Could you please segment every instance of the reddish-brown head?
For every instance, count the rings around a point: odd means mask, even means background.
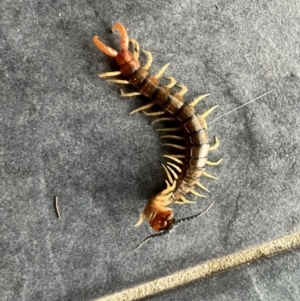
[[[167,188],[158,194],[152,199],[148,202],[146,206],[140,216],[140,218],[136,226],[138,226],[142,223],[145,218],[152,228],[157,232],[170,229],[175,221],[172,210],[171,208],[167,207],[172,201],[171,199],[172,192],[175,188],[176,182],[174,181],[171,187],[167,181]]]
[[[121,38],[120,46],[121,50],[118,52],[114,49],[106,45],[99,40],[98,36],[93,36],[93,41],[96,47],[107,55],[115,58],[118,64],[121,68],[121,72],[124,76],[131,74],[141,67],[139,61],[134,58],[132,54],[128,49],[129,45],[129,40],[126,28],[121,23],[117,23],[112,26],[112,31],[118,30],[120,34]]]
[[[168,210],[159,212],[156,213],[156,215],[153,220],[149,221],[150,226],[157,232],[164,230],[167,230],[172,227],[172,226],[175,221],[174,216],[173,218],[173,213],[171,209]]]

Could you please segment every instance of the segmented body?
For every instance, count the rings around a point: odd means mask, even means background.
[[[123,84],[130,84],[139,92],[124,94],[121,89],[122,96],[133,96],[141,94],[150,99],[151,103],[132,112],[143,111],[155,105],[160,107],[162,111],[144,114],[154,116],[160,116],[167,113],[170,117],[164,118],[160,118],[156,121],[171,120],[177,120],[182,127],[164,130],[183,130],[185,136],[169,135],[163,137],[168,138],[185,141],[185,146],[170,143],[166,145],[185,151],[185,155],[175,155],[165,156],[172,160],[167,166],[163,165],[167,175],[167,188],[150,200],[141,214],[140,219],[137,225],[141,224],[144,218],[148,221],[150,225],[155,231],[166,230],[170,228],[174,223],[174,219],[172,209],[166,206],[172,203],[192,203],[185,199],[185,195],[190,192],[200,197],[203,196],[194,190],[194,184],[207,191],[209,191],[197,180],[203,175],[211,178],[215,178],[204,171],[205,164],[218,165],[221,161],[215,162],[211,162],[207,160],[208,151],[218,148],[218,142],[217,138],[214,146],[210,146],[205,118],[216,108],[216,106],[201,115],[195,113],[194,106],[201,100],[209,94],[203,95],[197,98],[190,104],[184,102],[182,95],[187,91],[185,86],[178,86],[183,89],[179,92],[172,92],[172,88],[176,82],[174,78],[168,78],[172,81],[168,86],[159,83],[159,78],[164,72],[168,65],[164,66],[159,73],[154,76],[150,75],[148,70],[151,65],[152,59],[151,53],[145,51],[149,57],[148,63],[143,68],[138,60],[139,52],[139,45],[135,40],[131,39],[131,41],[135,47],[134,54],[128,50],[129,40],[125,27],[121,23],[116,23],[112,29],[120,31],[121,39],[121,50],[118,52],[102,43],[95,35],[93,41],[97,48],[109,56],[114,57],[120,67],[120,71],[109,72],[98,75],[101,77],[108,77],[118,75],[122,75],[127,79],[114,79],[108,81]]]
[[[183,101],[183,97],[177,93],[172,93],[171,89],[159,83],[159,80],[153,76],[144,68],[140,68],[132,74],[128,75],[125,75],[132,86],[134,86],[140,93],[149,98],[157,105],[162,108],[165,112],[174,117],[181,123],[186,139],[186,158],[176,181],[176,187],[172,194],[173,201],[179,201],[181,198],[192,190],[195,184],[202,174],[207,160],[208,151],[210,146],[205,120],[200,115],[196,115],[193,107]]]

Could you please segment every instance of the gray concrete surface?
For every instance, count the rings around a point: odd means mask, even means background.
[[[219,10],[209,1],[52,1],[46,2],[31,0],[11,1],[3,0],[1,7],[1,126],[3,130],[1,145],[1,245],[0,293],[3,300],[89,300],[157,278],[220,256],[300,230],[300,182],[299,150],[300,106],[300,6],[298,1],[218,2]],[[202,180],[211,191],[207,199],[199,199],[196,205],[173,206],[177,218],[199,212],[213,199],[215,206],[203,217],[181,225],[168,235],[149,242],[134,254],[129,253],[141,240],[152,232],[145,223],[139,228],[133,227],[147,200],[164,187],[163,154],[167,152],[147,117],[142,114],[128,115],[131,110],[147,102],[144,98],[121,99],[118,86],[97,78],[98,73],[116,69],[116,65],[92,45],[91,38],[95,33],[107,44],[117,48],[120,39],[109,30],[114,22],[124,22],[131,36],[140,42],[142,48],[153,52],[154,60],[151,70],[155,72],[167,62],[172,62],[166,74],[174,77],[189,88],[185,99],[191,100],[200,94],[211,93],[198,107],[199,113],[218,103],[219,109],[209,117],[209,121],[270,90],[274,92],[256,102],[209,125],[210,136],[219,136],[221,147],[211,155],[210,160],[225,158],[221,166],[207,169],[219,177],[218,181]],[[193,284],[187,295],[189,300],[233,300],[240,300],[233,292],[241,292],[251,300],[300,300],[299,251],[294,251],[279,258],[274,257],[246,268],[236,269]],[[57,194],[62,219],[56,218],[52,200]],[[174,295],[186,292],[189,288],[182,288],[163,300],[177,299]],[[275,293],[285,288],[285,295]],[[261,286],[265,293],[259,293]]]

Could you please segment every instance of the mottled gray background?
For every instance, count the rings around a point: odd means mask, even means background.
[[[0,293],[2,300],[89,300],[157,278],[220,256],[300,230],[300,171],[299,158],[300,135],[300,6],[299,1],[218,1],[219,11],[212,1],[90,1],[3,0],[1,6],[1,139],[1,244]],[[129,117],[128,112],[148,101],[140,97],[125,99],[120,97],[118,85],[107,83],[97,77],[98,73],[118,69],[112,60],[96,50],[90,40],[95,33],[106,43],[117,48],[119,44],[119,37],[110,33],[111,26],[117,21],[125,24],[131,36],[139,41],[143,49],[152,51],[154,60],[151,70],[156,73],[166,62],[172,62],[166,73],[189,87],[186,99],[191,100],[200,94],[211,93],[198,107],[199,113],[218,103],[220,108],[209,117],[209,121],[266,92],[275,89],[273,93],[209,125],[210,136],[219,136],[222,146],[210,156],[210,160],[225,159],[218,168],[209,167],[208,171],[218,176],[218,181],[202,179],[211,192],[207,199],[198,199],[197,204],[184,206],[173,205],[177,216],[181,217],[196,213],[214,199],[216,205],[203,217],[181,225],[168,235],[149,242],[134,254],[128,254],[141,240],[152,232],[145,223],[139,228],[133,227],[146,201],[165,186],[161,155],[166,153],[158,134],[150,124],[151,119],[140,113]],[[262,260],[151,298],[151,300],[295,300],[300,299],[300,253],[296,250],[279,256]],[[52,200],[58,195],[62,219],[56,218]]]

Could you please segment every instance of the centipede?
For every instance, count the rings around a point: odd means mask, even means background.
[[[216,166],[220,164],[222,159],[215,162],[208,160],[208,153],[219,148],[219,140],[215,136],[214,143],[210,144],[206,119],[217,107],[217,105],[200,114],[195,111],[195,106],[210,94],[204,94],[194,99],[191,103],[187,103],[183,97],[187,90],[186,85],[177,85],[174,77],[166,77],[169,81],[168,85],[160,83],[160,79],[170,64],[168,63],[156,74],[152,76],[149,72],[152,62],[152,54],[148,51],[143,51],[148,59],[144,67],[139,60],[140,50],[139,43],[134,39],[129,37],[125,25],[116,22],[112,27],[112,31],[118,31],[121,39],[119,52],[99,40],[98,36],[93,37],[93,43],[99,50],[108,56],[114,58],[120,69],[119,71],[112,71],[99,74],[99,78],[109,78],[108,82],[127,85],[131,85],[136,91],[125,94],[121,88],[121,97],[143,96],[148,99],[148,103],[131,112],[130,114],[141,112],[148,116],[158,118],[151,124],[160,123],[175,122],[176,126],[155,129],[159,132],[167,132],[161,138],[170,139],[172,143],[164,143],[164,145],[176,150],[176,154],[163,155],[169,161],[162,165],[166,175],[166,187],[147,202],[140,216],[136,226],[140,226],[145,219],[157,234],[170,230],[179,221],[188,220],[201,214],[176,221],[171,207],[171,203],[180,204],[196,203],[187,199],[185,195],[192,194],[198,197],[206,197],[195,189],[197,188],[209,193],[208,189],[201,183],[200,178],[205,177],[212,179],[217,179],[205,170],[205,166]],[[154,108],[160,108],[153,112],[146,111]]]

